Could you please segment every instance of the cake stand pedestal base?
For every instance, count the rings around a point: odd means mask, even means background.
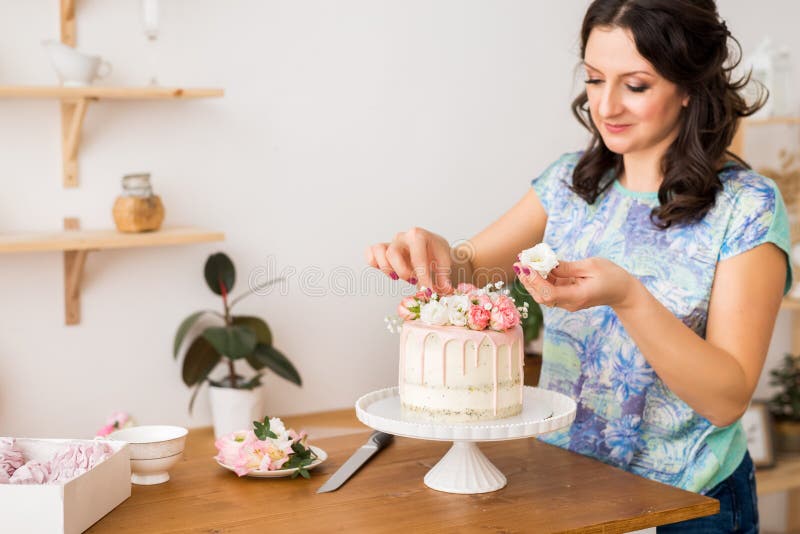
[[[507,480],[500,470],[491,463],[474,442],[468,441],[455,441],[445,456],[425,475],[424,480],[425,485],[435,490],[449,493],[468,494],[486,493],[498,490],[506,486]]]
[[[420,439],[451,442],[452,446],[446,454],[424,477],[424,484],[432,489],[448,493],[475,494],[497,491],[506,486],[507,478],[485,457],[475,442],[498,441],[527,438],[566,427],[574,420],[576,412],[576,402],[563,394],[538,388],[525,386],[523,390],[522,411],[518,415],[497,420],[453,423],[434,422],[410,416],[403,411],[397,387],[387,388],[369,393],[358,399],[355,406],[358,419],[369,427],[398,436]]]

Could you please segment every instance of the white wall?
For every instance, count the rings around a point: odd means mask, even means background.
[[[108,85],[144,84],[154,72],[163,85],[218,86],[226,89],[225,98],[184,102],[99,102],[89,106],[80,153],[80,188],[61,188],[59,104],[49,100],[0,100],[0,152],[3,174],[0,216],[1,231],[60,229],[63,216],[78,215],[86,229],[110,226],[110,210],[123,173],[152,170],[155,187],[167,206],[167,225],[195,224],[227,232],[226,243],[89,254],[83,293],[81,326],[63,326],[62,259],[57,253],[3,255],[0,274],[0,435],[90,436],[112,410],[129,410],[142,423],[209,424],[207,395],[201,394],[193,417],[186,414],[189,395],[169,351],[176,326],[188,312],[218,304],[203,282],[201,267],[208,253],[224,249],[237,262],[240,292],[254,268],[295,269],[288,291],[245,300],[239,311],[264,316],[273,328],[277,345],[295,362],[305,381],[302,390],[271,376],[267,381],[270,412],[286,414],[350,406],[360,394],[394,382],[396,338],[384,331],[382,317],[392,311],[403,283],[364,283],[363,247],[416,224],[456,240],[474,234],[524,194],[531,178],[562,152],[583,147],[585,136],[569,113],[581,18],[586,2],[423,0],[315,0],[269,1],[163,0],[159,40],[149,46],[142,33],[137,0],[79,0],[77,20],[78,49],[103,54],[115,66]],[[0,0],[0,84],[49,84],[56,81],[39,40],[58,37],[57,1]],[[747,51],[767,32],[800,56],[796,26],[800,9],[794,0],[769,0],[755,17],[750,0],[720,0],[720,10]],[[329,284],[334,268],[345,268],[360,281],[347,295],[335,295]],[[770,361],[788,348],[788,320],[781,316]],[[320,271],[319,296],[301,288],[299,273]]]

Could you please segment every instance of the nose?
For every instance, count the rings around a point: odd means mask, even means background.
[[[606,84],[601,94],[598,109],[598,113],[601,118],[606,119],[612,118],[620,115],[624,108],[619,89],[612,84]]]

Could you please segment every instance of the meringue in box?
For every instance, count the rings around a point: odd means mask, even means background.
[[[130,457],[127,443],[115,441],[103,441],[112,450],[112,454],[95,465],[89,470],[74,477],[65,476],[63,482],[37,483],[0,483],[0,532],[48,533],[81,533],[130,496]],[[15,449],[21,451],[27,461],[40,465],[48,463],[57,453],[69,450],[71,445],[82,444],[88,447],[98,442],[89,440],[42,439],[20,438],[14,440]],[[54,477],[57,481],[63,477]]]

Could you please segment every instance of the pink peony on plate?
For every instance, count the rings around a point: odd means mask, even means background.
[[[290,476],[296,472],[298,468],[292,468],[290,469],[281,469],[269,471],[257,470],[251,470],[243,476],[247,476],[259,478],[270,478]],[[311,445],[309,448],[316,454],[317,458],[305,468],[309,471],[319,465],[327,459],[327,453],[318,447]],[[235,468],[216,460],[219,465],[224,468],[235,472]]]

